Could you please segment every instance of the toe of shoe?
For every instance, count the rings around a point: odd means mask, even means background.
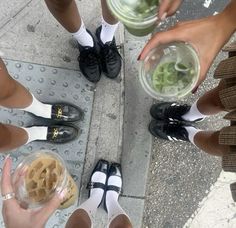
[[[119,176],[121,177],[122,175],[121,165],[118,163],[112,163],[109,170],[109,176],[114,176],[112,175]]]
[[[94,169],[94,173],[96,171],[104,172],[103,173],[107,174],[109,165],[109,162],[105,160],[101,159],[100,159],[97,163]]]
[[[84,117],[84,113],[82,109],[76,106],[70,105],[69,106],[68,111],[69,109],[68,117],[68,121],[74,121],[72,122],[82,120]]]
[[[78,121],[82,119],[83,119],[84,114],[82,110],[78,107],[74,105],[67,103],[57,103],[52,106],[52,112],[51,116],[52,120],[56,121],[71,122]]]
[[[158,138],[166,139],[166,136],[164,132],[163,133],[163,129],[164,123],[160,121],[152,120],[150,123],[148,128],[150,133],[155,137],[160,137]]]
[[[152,106],[150,110],[150,114],[153,118],[159,120],[157,119],[161,120],[165,119],[164,112],[166,108],[171,104],[167,102],[162,102],[164,103],[160,103],[152,105]]]

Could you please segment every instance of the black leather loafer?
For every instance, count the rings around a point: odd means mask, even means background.
[[[69,142],[75,139],[79,136],[79,131],[76,127],[72,126],[62,125],[51,125],[53,126],[48,126],[47,141],[54,143],[58,143],[60,144]]]
[[[78,107],[74,105],[66,103],[56,103],[52,105],[52,109],[51,120],[59,122],[75,122],[83,119],[84,114],[82,110]]]

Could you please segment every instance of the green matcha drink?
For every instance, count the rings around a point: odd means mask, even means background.
[[[188,44],[181,42],[177,42],[166,45],[164,45],[152,50],[141,64],[140,67],[140,73],[139,75],[140,81],[145,91],[151,96],[156,99],[161,100],[176,100],[181,98],[185,96],[195,87],[197,82],[199,78],[200,71],[200,67],[199,60],[197,54],[193,48]]]
[[[159,0],[141,0],[135,1],[137,0],[107,0],[107,3],[111,11],[114,15],[116,17],[122,22],[128,31],[132,34],[136,36],[143,36],[147,35],[153,31],[157,25],[157,12],[158,10]]]

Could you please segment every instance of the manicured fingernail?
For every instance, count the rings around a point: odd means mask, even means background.
[[[197,91],[199,87],[200,86],[195,87],[194,91],[193,89],[192,91],[192,94],[195,94]]]
[[[65,197],[67,192],[67,189],[65,189],[60,193],[59,194],[59,198],[62,200],[64,200]]]
[[[167,15],[167,12],[163,13],[163,14],[160,19],[161,19],[161,21],[165,20]]]

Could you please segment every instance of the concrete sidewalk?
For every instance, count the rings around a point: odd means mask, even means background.
[[[86,116],[85,120],[77,125],[82,129],[82,135],[79,140],[67,145],[52,145],[41,143],[32,143],[12,153],[14,166],[26,155],[38,149],[49,148],[59,153],[66,161],[69,169],[80,188],[79,204],[87,198],[86,185],[94,164],[100,158],[121,162],[123,167],[124,181],[124,191],[120,201],[122,206],[130,217],[134,228],[160,228],[195,227],[203,228],[215,226],[213,212],[218,208],[212,208],[210,204],[221,206],[223,216],[219,216],[219,223],[224,227],[234,227],[235,206],[230,199],[229,192],[227,187],[234,176],[222,173],[219,159],[200,153],[198,149],[191,145],[182,144],[178,145],[162,141],[158,139],[153,141],[147,129],[150,119],[149,108],[153,100],[145,94],[138,81],[138,63],[136,59],[147,38],[137,38],[130,35],[120,26],[116,35],[117,43],[121,45],[121,53],[123,57],[123,66],[120,76],[115,80],[109,80],[103,76],[100,82],[96,85],[88,82],[80,73],[77,60],[78,50],[74,42],[69,35],[50,14],[43,0],[13,0],[0,3],[0,53],[4,53],[4,58],[13,77],[25,85],[42,101],[54,101],[61,100],[73,102],[84,109]],[[161,27],[162,31],[179,20],[192,19],[214,14],[224,7],[227,1],[207,0],[194,1],[185,0],[183,7],[174,17],[170,19]],[[93,32],[100,23],[100,1],[77,0],[81,15],[87,27]],[[34,123],[35,119],[31,118],[27,113],[15,110],[0,108],[1,122],[23,126]],[[64,211],[57,211],[48,223],[47,228],[63,227],[76,205]],[[197,97],[214,86],[212,82],[212,74],[216,65],[225,55],[221,54],[213,66],[209,74],[209,79],[200,87]],[[200,127],[221,128],[226,122],[222,120],[220,115],[204,122]],[[94,227],[99,228],[105,228],[107,223],[107,217],[103,209],[99,209]],[[184,101],[190,103],[194,101],[195,97],[191,96]],[[1,166],[6,155],[0,155]],[[219,193],[223,202],[217,203]],[[4,223],[0,221],[0,226],[4,227]],[[207,222],[203,220],[209,218]]]

